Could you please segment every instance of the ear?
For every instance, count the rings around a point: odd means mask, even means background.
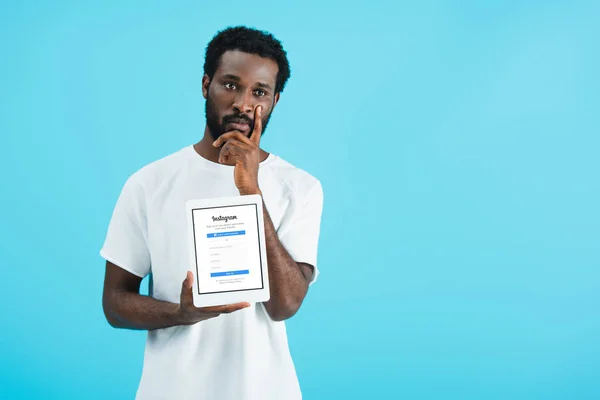
[[[275,94],[274,99],[273,105],[272,109],[274,109],[275,106],[278,102],[280,98],[280,92],[279,92]]]
[[[210,78],[207,76],[209,75],[204,75],[202,79],[202,91],[204,99],[206,99],[208,95],[208,91],[210,83]]]

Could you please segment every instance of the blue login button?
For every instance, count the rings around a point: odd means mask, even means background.
[[[249,274],[249,270],[238,270],[234,271],[219,272],[211,273],[210,276],[212,277],[216,277],[229,276],[238,275]]]
[[[245,235],[245,230],[242,230],[238,231],[221,232],[213,233],[209,233],[207,234],[207,238],[214,238],[232,236]]]

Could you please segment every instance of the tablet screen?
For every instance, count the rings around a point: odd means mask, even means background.
[[[261,266],[260,241],[258,230],[258,209],[256,204],[240,205],[192,209],[196,266],[196,274],[198,281],[198,293],[203,294],[228,292],[244,290],[263,289],[263,279]]]

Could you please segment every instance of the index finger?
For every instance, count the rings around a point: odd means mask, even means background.
[[[251,135],[250,139],[257,145],[259,145],[261,136],[262,136],[262,106],[258,105],[255,109],[254,122],[254,128]]]

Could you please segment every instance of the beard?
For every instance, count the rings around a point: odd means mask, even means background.
[[[249,138],[251,137],[254,129],[254,120],[248,117],[247,115],[235,113],[226,115],[220,120],[216,107],[209,94],[207,96],[205,104],[206,124],[214,141],[215,140],[226,132],[225,127],[229,122],[242,120],[244,122],[248,124],[250,132]],[[262,116],[262,131],[261,138],[264,134],[272,113]]]

